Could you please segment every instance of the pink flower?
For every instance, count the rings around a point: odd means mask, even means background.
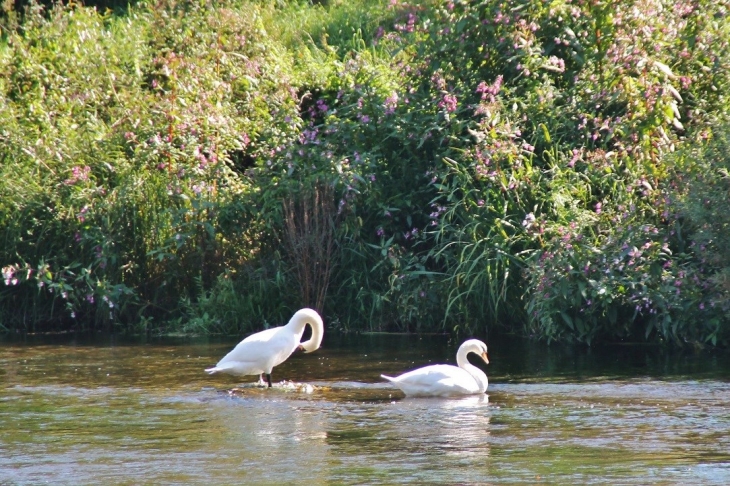
[[[398,96],[395,92],[386,99],[384,104],[385,108],[385,114],[390,115],[394,113],[397,106],[398,100]]]
[[[2,269],[3,278],[5,282],[6,285],[14,285],[17,283],[17,279],[14,276],[15,272],[15,268],[12,266],[7,266]]]
[[[64,184],[68,185],[72,185],[80,181],[86,181],[89,179],[89,175],[91,170],[89,166],[80,167],[76,166],[72,168],[72,173],[71,177],[65,180]]]
[[[548,60],[548,64],[547,69],[561,73],[565,72],[565,64],[564,60],[555,56],[551,56]]]
[[[452,112],[456,111],[457,107],[457,99],[455,95],[449,94],[444,94],[442,101],[439,102],[438,105],[439,108],[445,108],[447,112]]]
[[[533,213],[531,212],[526,215],[525,218],[522,223],[522,226],[528,229],[532,226],[536,219]]]
[[[496,97],[500,90],[504,78],[500,75],[495,79],[494,84],[490,85],[483,81],[479,84],[476,90],[477,93],[481,93],[481,99],[484,100],[488,99],[491,103],[495,102]]]

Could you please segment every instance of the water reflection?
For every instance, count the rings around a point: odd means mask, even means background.
[[[454,399],[427,398],[397,400],[381,404],[343,404],[336,408],[327,430],[327,443],[332,449],[329,463],[333,470],[330,478],[348,482],[384,483],[458,481],[470,476],[476,481],[484,460],[489,454],[489,401],[487,395]]]
[[[296,355],[276,369],[274,389],[261,388],[231,377],[213,378],[202,373],[237,339],[192,341],[52,340],[5,341],[0,349],[0,483],[21,484],[96,484],[100,483],[271,484],[397,484],[401,483],[464,484],[540,483],[579,484],[730,484],[730,387],[727,382],[730,362],[723,353],[696,354],[618,347],[594,350],[552,348],[521,342],[490,342],[489,394],[458,398],[407,398],[379,377],[379,373],[437,363],[452,363],[457,344],[442,337],[382,336],[328,336],[321,350],[311,355]]]

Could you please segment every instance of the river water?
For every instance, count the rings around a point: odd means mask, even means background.
[[[327,334],[320,350],[310,354],[296,354],[273,371],[274,389],[254,387],[254,376],[242,380],[226,375],[207,376],[204,371],[233,347],[239,339],[160,339],[132,340],[109,336],[86,338],[70,336],[52,337],[0,338],[0,484],[522,484],[730,484],[730,354],[717,351],[671,351],[656,347],[618,346],[592,348],[553,346],[499,337],[488,340],[490,365],[474,362],[490,376],[488,394],[460,399],[407,399],[378,375],[396,374],[430,363],[454,363],[457,344],[443,336]]]

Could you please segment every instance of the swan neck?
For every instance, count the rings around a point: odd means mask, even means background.
[[[458,366],[468,372],[475,380],[479,386],[480,393],[486,392],[488,385],[488,379],[485,373],[479,368],[470,363],[467,358],[468,351],[461,349],[458,350],[456,360]]]
[[[313,331],[310,339],[301,343],[301,346],[306,353],[312,352],[316,350],[320,347],[322,341],[324,330],[323,321],[317,312],[311,309],[302,309],[293,316],[288,325],[290,325],[295,328],[297,333],[301,334],[304,330],[304,328],[308,323]]]
[[[462,368],[466,369],[467,366],[473,366],[468,362],[467,356],[470,351],[466,350],[463,346],[458,349],[456,357],[456,361],[458,366]]]

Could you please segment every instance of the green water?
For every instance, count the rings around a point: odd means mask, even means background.
[[[626,346],[592,349],[559,347],[505,339],[488,340],[491,365],[479,364],[491,379],[487,395],[456,399],[408,399],[379,378],[380,373],[395,374],[433,362],[453,363],[457,344],[442,336],[337,336],[330,333],[317,353],[295,355],[273,371],[274,389],[252,387],[254,377],[242,381],[230,376],[207,376],[203,371],[230,350],[237,340],[163,340],[131,341],[105,337],[86,339],[70,337],[0,339],[0,484],[427,484],[730,484],[730,354],[719,352],[683,352]]]

